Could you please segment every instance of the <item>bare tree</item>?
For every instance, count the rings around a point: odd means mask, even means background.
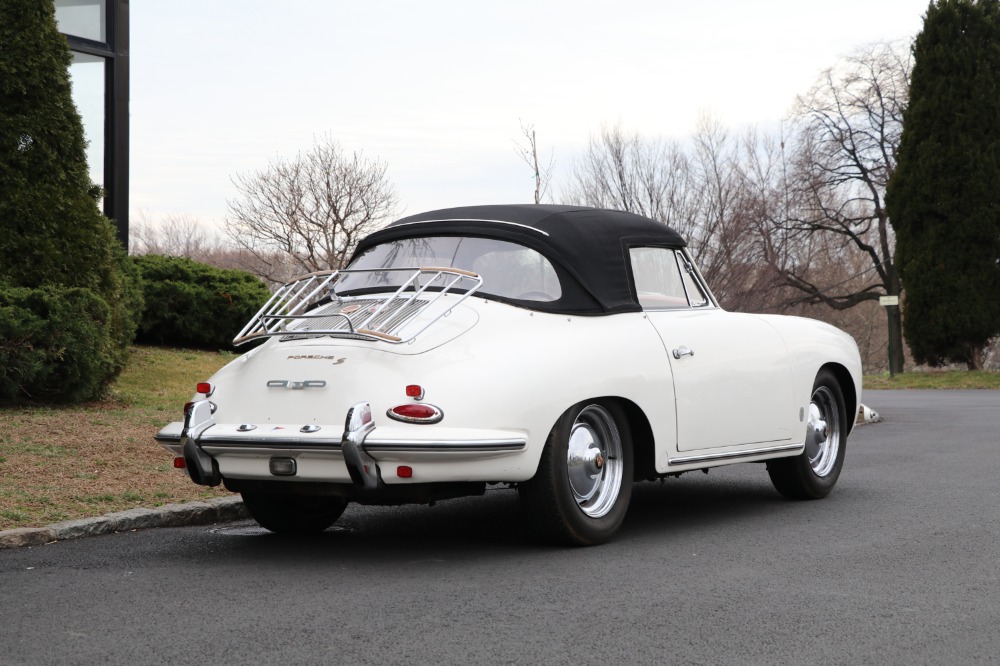
[[[144,210],[133,217],[130,230],[131,250],[133,254],[158,254],[183,257],[204,262],[206,256],[218,251],[221,244],[218,235],[205,222],[187,213],[168,215],[158,221],[154,221],[149,213]]]
[[[603,127],[597,136],[591,136],[585,155],[574,165],[571,183],[561,198],[566,202],[635,213],[660,221],[682,232],[686,231],[690,220],[683,219],[683,214],[689,207],[688,200],[692,195],[688,159],[679,145],[641,137],[636,133],[626,134],[620,125]]]
[[[894,168],[902,127],[902,114],[907,102],[911,64],[908,45],[880,43],[856,52],[822,74],[814,89],[797,101],[798,140],[795,149],[795,174],[789,196],[796,200],[785,209],[785,218],[774,221],[777,228],[799,239],[798,252],[773,260],[787,283],[803,293],[798,300],[808,303],[823,303],[840,311],[886,295],[899,295],[901,286],[893,258],[894,242],[884,202],[885,189]],[[904,360],[899,310],[889,307],[890,370],[902,370]],[[858,273],[835,285],[826,281],[827,272],[817,269],[815,251],[820,245],[826,262],[858,266]]]
[[[758,309],[763,305],[753,295],[770,293],[755,287],[756,282],[763,277],[760,273],[758,228],[755,223],[752,193],[748,190],[749,180],[744,171],[741,143],[716,120],[706,115],[701,118],[693,138],[690,161],[692,199],[694,205],[689,206],[686,216],[690,219],[687,235],[692,254],[697,260],[718,298],[730,309]]]
[[[358,152],[347,155],[336,141],[325,138],[318,141],[309,151],[290,160],[276,159],[264,171],[237,175],[233,180],[240,194],[239,198],[228,201],[229,211],[225,224],[226,233],[238,247],[245,249],[255,260],[246,268],[273,282],[287,280],[289,272],[308,272],[342,267],[347,261],[360,239],[383,224],[396,211],[397,195],[387,176],[385,162],[368,159]]]
[[[772,198],[774,165],[764,163],[774,158],[773,151],[761,149],[757,135],[750,131],[741,141],[724,129],[718,121],[704,115],[686,152],[680,144],[644,138],[636,134],[626,134],[619,126],[602,128],[598,136],[591,138],[586,154],[575,166],[571,185],[563,199],[569,202],[633,212],[667,224],[687,239],[690,250],[722,304],[731,309],[754,310],[777,309],[779,298],[774,288],[776,281],[762,244],[766,235],[759,208]]]
[[[533,125],[527,125],[524,121],[520,121],[522,134],[527,143],[514,142],[517,153],[521,158],[533,171],[534,185],[534,203],[539,205],[547,192],[555,165],[552,154],[545,169],[539,167],[536,133]]]

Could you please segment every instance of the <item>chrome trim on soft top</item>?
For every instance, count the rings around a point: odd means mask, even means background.
[[[504,224],[518,227],[530,230],[541,234],[547,237],[551,236],[547,232],[525,224],[493,219],[471,218],[450,218],[446,219],[419,220],[393,225],[389,228],[396,228],[418,224],[438,222],[482,222]]]

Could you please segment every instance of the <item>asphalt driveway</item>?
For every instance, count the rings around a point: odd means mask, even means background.
[[[248,522],[136,531],[0,552],[0,663],[189,663],[222,660],[233,663],[819,663],[988,663],[1000,653],[1000,391],[867,393],[865,400],[886,422],[860,427],[851,438],[842,479],[831,497],[817,502],[785,502],[771,487],[762,465],[744,465],[639,485],[623,529],[613,543],[589,549],[559,549],[536,545],[522,527],[515,493],[505,490],[428,507],[350,507],[338,527],[312,538],[284,538],[264,533]]]

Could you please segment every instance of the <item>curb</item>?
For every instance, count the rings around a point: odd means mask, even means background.
[[[163,505],[154,509],[138,508],[97,517],[67,521],[40,528],[22,528],[0,531],[0,549],[43,545],[58,541],[138,529],[199,525],[245,519],[249,517],[240,496],[176,504]]]

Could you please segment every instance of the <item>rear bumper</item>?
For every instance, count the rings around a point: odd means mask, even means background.
[[[205,480],[219,482],[215,475],[230,479],[340,483],[350,483],[375,491],[379,484],[398,484],[466,481],[521,481],[533,476],[534,466],[521,459],[528,446],[527,434],[518,431],[454,428],[421,425],[377,426],[370,420],[362,425],[356,418],[352,428],[350,412],[345,426],[332,425],[269,424],[249,429],[247,425],[215,423],[211,418],[205,419],[206,406],[194,403],[185,421],[168,424],[155,435],[155,440],[175,456],[184,456],[193,480],[204,485]],[[272,462],[274,458],[294,460],[295,474],[272,474]],[[399,466],[410,467],[409,476],[399,476]],[[364,409],[359,402],[351,411]]]

